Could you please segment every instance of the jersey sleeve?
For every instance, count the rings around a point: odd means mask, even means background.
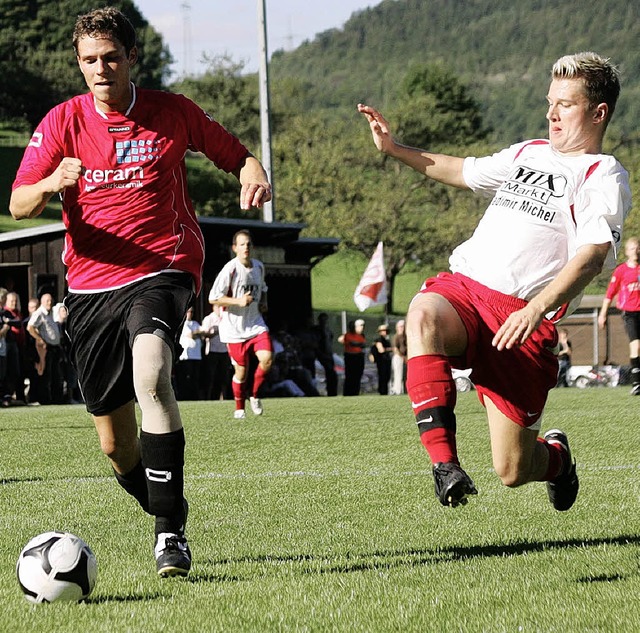
[[[64,156],[64,149],[59,134],[61,123],[61,107],[57,107],[49,112],[36,128],[26,148],[12,187],[13,190],[23,185],[30,185],[36,183],[52,174]]]
[[[209,301],[212,302],[224,296],[230,296],[231,286],[231,271],[232,269],[230,265],[233,261],[225,265],[216,278],[209,294]]]
[[[614,271],[607,287],[605,297],[610,301],[614,298],[619,291],[620,287],[621,276],[620,272],[620,265]]]
[[[175,95],[178,100],[178,104],[187,119],[187,127],[189,131],[189,143],[192,150],[201,152],[206,156],[220,169],[230,172],[236,169],[249,152],[247,148],[232,134],[196,104],[182,95]]]
[[[463,163],[463,178],[468,187],[473,191],[491,197],[508,177],[515,160],[527,143],[518,143],[488,156],[478,158],[474,157],[467,157]]]
[[[610,269],[615,267],[619,248],[621,243],[623,223],[631,207],[631,195],[627,173],[613,157],[607,155],[600,162],[576,193],[575,206],[576,236],[576,248],[591,244],[610,243],[612,247],[609,251],[604,267]]]

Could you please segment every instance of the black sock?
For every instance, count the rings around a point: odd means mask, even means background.
[[[631,368],[631,377],[632,385],[635,386],[640,385],[640,358],[636,357],[634,358],[630,358]]]
[[[162,532],[182,533],[184,529],[185,516],[184,483],[184,454],[185,442],[184,429],[164,434],[152,434],[141,430],[140,441],[142,460],[144,466],[149,494],[149,512],[157,517],[155,529],[156,535]]]
[[[136,499],[144,511],[150,514],[149,505],[149,498],[146,478],[141,460],[134,468],[127,473],[123,474],[117,473],[114,468],[114,473],[117,481],[124,490]]]

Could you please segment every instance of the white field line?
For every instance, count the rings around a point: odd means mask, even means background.
[[[185,476],[185,481],[208,480],[212,479],[227,480],[295,478],[314,478],[318,479],[327,478],[354,477],[400,477],[431,476],[431,469],[426,470],[404,471],[399,472],[379,469],[371,470],[336,470],[324,472],[314,471],[269,471],[261,473],[219,473],[211,472]],[[45,479],[28,479],[12,478],[4,479],[0,472],[0,485],[6,480],[6,484],[40,484],[52,481],[75,482],[111,482],[114,478],[110,476],[88,477],[49,477]],[[590,466],[577,463],[578,473],[591,472],[633,471],[640,470],[640,464]],[[468,469],[467,473],[480,472],[480,469]],[[484,472],[493,472],[493,469],[484,469]]]

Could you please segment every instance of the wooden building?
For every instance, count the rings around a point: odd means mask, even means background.
[[[231,250],[232,237],[239,229],[249,229],[255,246],[254,256],[265,263],[269,302],[268,323],[272,329],[289,329],[303,325],[312,315],[311,292],[311,268],[325,257],[335,252],[339,241],[331,238],[301,238],[300,234],[305,224],[267,222],[252,220],[202,217],[198,219],[204,236],[206,253],[203,274],[203,288],[195,307],[195,316],[200,321],[210,310],[207,297],[216,275],[227,261],[234,256]],[[65,230],[62,222],[35,228],[17,230],[0,234],[0,286],[19,293],[24,316],[29,297],[38,297],[44,292],[51,292],[55,301],[62,301],[67,290],[62,254]]]

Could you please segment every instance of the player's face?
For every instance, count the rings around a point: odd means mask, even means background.
[[[631,260],[638,261],[639,256],[640,252],[640,243],[634,240],[629,240],[625,245],[625,254],[627,258]]]
[[[95,99],[97,107],[104,112],[124,111],[129,107],[132,97],[130,83],[130,70],[137,58],[137,52],[135,46],[127,56],[125,48],[119,41],[105,38],[83,37],[77,42],[77,58],[79,66],[88,87]]]
[[[551,83],[547,97],[548,109],[546,117],[549,123],[549,139],[554,149],[563,154],[576,155],[600,152],[607,110],[606,104],[601,104],[594,108],[590,107],[582,79],[554,79]]]
[[[250,238],[244,235],[241,235],[237,237],[235,244],[232,246],[234,252],[239,260],[243,265],[249,265],[251,258],[251,254],[252,244]]]

